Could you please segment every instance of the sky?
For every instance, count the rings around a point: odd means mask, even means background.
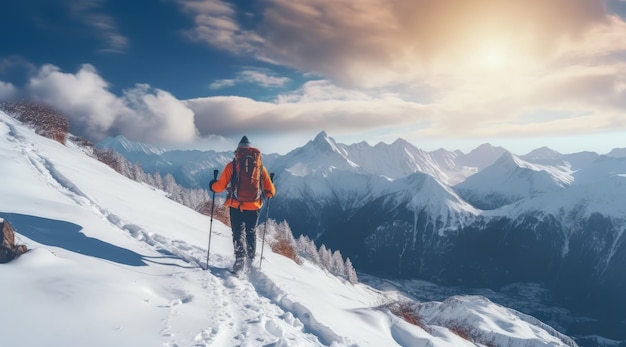
[[[0,265],[0,277],[4,279],[0,289],[4,312],[10,312],[10,319],[4,319],[0,327],[3,346],[93,346],[280,346],[284,347],[335,346],[474,346],[488,344],[519,346],[575,346],[572,340],[536,319],[500,305],[478,295],[453,296],[443,301],[415,302],[415,312],[421,319],[421,326],[413,325],[378,307],[385,303],[410,299],[386,281],[388,290],[377,289],[361,283],[354,285],[305,260],[302,265],[270,251],[272,230],[268,228],[263,264],[253,263],[253,270],[241,279],[228,272],[234,261],[230,228],[216,219],[212,224],[208,217],[169,199],[164,192],[126,178],[88,155],[70,140],[65,145],[37,135],[30,129],[0,111],[0,196],[0,222],[8,222],[16,232],[17,243],[28,246],[29,251],[9,263]],[[211,231],[210,255],[206,269],[209,227]],[[458,331],[467,331],[467,340]]]
[[[285,153],[306,143],[322,130],[341,143],[391,143],[400,137],[425,150],[444,149],[469,151],[486,142],[522,155],[545,145],[563,153],[593,151],[603,154],[626,145],[626,2],[622,0],[484,0],[462,1],[420,0],[266,0],[252,1],[194,0],[121,1],[101,0],[25,0],[2,5],[0,20],[0,100],[30,99],[51,104],[69,117],[73,133],[96,142],[108,136],[123,135],[132,140],[178,148],[232,150],[243,135],[265,152]]]

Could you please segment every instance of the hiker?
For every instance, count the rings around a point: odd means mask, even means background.
[[[219,193],[228,188],[228,193],[225,205],[230,207],[230,218],[234,249],[235,261],[232,272],[238,273],[242,271],[245,265],[249,268],[255,256],[256,250],[256,239],[255,228],[258,222],[260,210],[263,205],[263,197],[268,199],[273,197],[276,192],[275,187],[266,169],[262,164],[260,151],[251,145],[247,137],[243,136],[235,152],[235,158],[225,166],[219,178],[210,181],[209,186],[211,191]]]

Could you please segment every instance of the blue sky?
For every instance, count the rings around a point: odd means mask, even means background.
[[[322,130],[341,143],[367,142],[373,144],[403,138],[425,150],[441,148],[468,151],[487,141],[522,155],[543,145],[565,153],[587,150],[605,153],[614,148],[626,147],[626,21],[626,2],[619,0],[522,0],[518,1],[478,0],[470,2],[358,0],[270,0],[246,1],[199,0],[145,0],[123,1],[101,0],[24,0],[2,5],[0,56],[0,100],[29,99],[49,103],[69,116],[73,133],[95,140],[121,134],[134,140],[177,147],[224,150],[231,149],[244,134],[264,151],[284,153],[305,143]]]

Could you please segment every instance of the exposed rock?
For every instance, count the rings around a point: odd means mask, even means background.
[[[28,248],[24,245],[15,245],[15,233],[13,229],[7,220],[2,220],[0,223],[1,234],[2,238],[2,242],[0,245],[0,263],[6,263],[14,259],[18,256],[26,252]]]

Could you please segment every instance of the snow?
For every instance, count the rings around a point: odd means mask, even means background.
[[[456,186],[460,190],[474,193],[484,197],[493,194],[498,194],[506,196],[512,201],[531,196],[548,192],[559,191],[571,185],[574,180],[571,171],[565,167],[558,167],[531,163],[523,160],[516,156],[507,152],[500,157],[494,164],[488,167]]]
[[[149,155],[152,154],[160,155],[166,152],[166,149],[157,146],[144,144],[137,142],[128,140],[128,139],[121,135],[119,135],[114,138],[107,138],[99,143],[98,146],[104,148],[112,148],[120,153],[126,153],[137,152]]]
[[[372,147],[365,142],[349,145],[338,143],[323,131],[304,146],[291,151],[276,162],[272,169],[279,171],[283,169],[295,176],[307,176],[322,172],[327,173],[334,171],[343,170],[359,174],[366,174],[385,177],[393,180],[405,177],[416,172],[427,173],[443,183],[449,185],[458,183],[476,172],[476,168],[468,167],[458,167],[454,162],[458,154],[441,149],[433,152],[426,152],[415,147],[405,140],[399,139],[391,144],[379,143]]]
[[[26,245],[30,250],[9,264],[0,264],[4,318],[0,328],[3,346],[297,346],[472,346],[481,345],[457,336],[446,324],[464,324],[478,337],[485,336],[510,346],[575,345],[572,341],[536,321],[480,297],[463,297],[456,310],[422,310],[425,326],[414,326],[377,307],[390,298],[402,296],[396,292],[383,292],[362,284],[352,285],[307,262],[301,265],[265,249],[262,269],[256,261],[247,278],[236,278],[228,271],[234,262],[230,228],[217,220],[213,221],[209,266],[205,270],[210,219],[165,197],[163,192],[123,177],[105,165],[86,155],[81,148],[69,142],[66,146],[40,136],[0,111],[0,219],[10,223],[17,232],[17,243]],[[422,304],[445,309],[450,304],[433,302]],[[460,309],[473,317],[471,321],[458,314]],[[495,329],[494,322],[507,329]]]
[[[487,167],[491,165],[499,158],[508,151],[501,147],[495,147],[490,144],[486,143],[481,145],[467,154],[463,155],[459,157],[458,164],[477,168],[478,171],[480,171]]]

